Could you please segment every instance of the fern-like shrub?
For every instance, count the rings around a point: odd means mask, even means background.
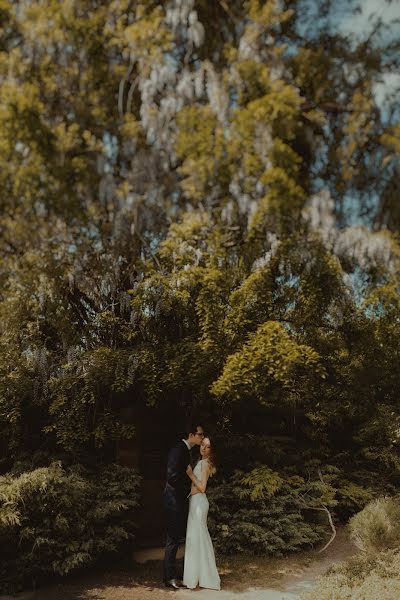
[[[210,502],[209,528],[217,550],[220,554],[242,553],[280,555],[306,547],[310,547],[319,542],[326,536],[327,528],[317,523],[305,520],[306,507],[302,491],[305,491],[305,481],[300,477],[285,477],[262,465],[247,473],[238,470],[228,479],[211,483],[207,491]]]
[[[2,559],[0,563],[0,592],[14,591],[33,584],[44,575],[51,574],[65,575],[78,568],[92,564],[104,554],[117,551],[124,541],[134,539],[135,517],[139,502],[140,478],[130,469],[115,465],[103,466],[95,471],[89,471],[79,465],[66,469],[57,461],[48,467],[39,468],[16,476],[10,474],[0,477],[0,545],[2,552]]]

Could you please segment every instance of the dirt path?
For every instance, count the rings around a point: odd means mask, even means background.
[[[355,549],[349,541],[345,530],[341,529],[332,545],[322,554],[312,551],[304,552],[283,558],[245,557],[217,560],[222,582],[222,590],[218,592],[201,589],[192,591],[183,589],[177,592],[168,590],[160,583],[162,570],[162,548],[140,553],[136,558],[146,562],[136,565],[130,570],[113,570],[109,572],[94,572],[70,579],[65,582],[54,584],[33,593],[19,595],[12,600],[54,600],[58,598],[65,600],[173,600],[244,600],[297,600],[301,593],[312,587],[316,579],[333,563],[344,560],[354,553]],[[11,596],[0,596],[0,600],[10,600]]]

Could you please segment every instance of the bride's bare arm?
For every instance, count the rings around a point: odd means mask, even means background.
[[[205,493],[210,472],[208,462],[203,461],[201,465],[201,480],[198,479],[194,474],[191,468],[188,467],[187,471],[186,471],[192,482],[192,496],[196,493]],[[194,486],[195,492],[193,489]]]

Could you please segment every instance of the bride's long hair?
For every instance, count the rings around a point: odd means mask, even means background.
[[[210,453],[207,459],[210,464],[210,476],[216,475],[215,474],[217,470],[217,460],[216,456],[215,447],[212,438],[209,437],[211,436],[207,436],[203,439],[207,439],[206,438],[210,441]]]

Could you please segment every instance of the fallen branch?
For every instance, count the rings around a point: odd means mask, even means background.
[[[330,525],[333,533],[330,539],[323,548],[318,551],[318,553],[321,553],[326,550],[336,537],[337,531],[333,522],[331,514],[328,508],[324,505],[321,506],[323,507],[319,510],[323,510],[327,512],[329,523]]]
[[[331,514],[329,510],[325,504],[322,504],[322,510],[326,511],[331,528],[333,533],[332,534],[331,538],[327,543],[322,549],[318,551],[320,553],[324,551],[332,542],[335,539],[337,531],[334,525]],[[325,483],[323,479],[322,473],[320,468],[318,468],[318,475],[321,482],[321,483],[325,485]]]
[[[331,537],[322,549],[319,550],[318,553],[321,553],[326,550],[336,537],[337,531],[335,526],[333,522],[332,516],[327,506],[323,502],[319,507],[311,506],[306,504],[303,495],[299,494],[301,499],[304,504],[304,508],[312,510],[317,510],[325,512],[327,514],[329,523],[332,531]],[[321,471],[318,467],[318,475],[320,480],[323,485],[325,485]]]
[[[327,513],[330,526],[332,530],[332,536],[322,549],[318,550],[318,553],[321,553],[326,550],[336,537],[337,531],[333,522],[331,514],[328,508],[324,505],[320,507],[315,507],[307,505],[304,505],[304,508],[312,510],[317,510],[322,511]]]

